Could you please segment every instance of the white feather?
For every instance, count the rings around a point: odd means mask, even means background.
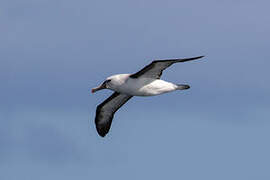
[[[129,78],[130,74],[117,74],[119,75],[110,76],[108,79],[112,80],[108,83],[108,88],[112,90],[117,92],[134,96],[152,96],[161,94],[177,90],[177,85],[174,84],[163,80],[150,78]]]

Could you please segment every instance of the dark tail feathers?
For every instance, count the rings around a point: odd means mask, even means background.
[[[189,85],[181,84],[177,84],[178,88],[177,86],[177,90],[185,90],[190,88],[190,86]]]

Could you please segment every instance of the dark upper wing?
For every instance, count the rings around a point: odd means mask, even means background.
[[[133,96],[117,93],[119,92],[114,92],[111,96],[104,101],[104,102],[97,106],[95,120],[96,128],[100,136],[104,137],[108,132],[110,128],[113,117],[115,112]]]
[[[197,57],[181,59],[176,59],[160,60],[156,60],[151,63],[143,68],[143,69],[136,73],[131,75],[130,77],[133,78],[144,77],[158,79],[161,77],[162,73],[162,71],[166,69],[168,67],[175,63],[182,62],[190,61],[193,60],[198,59],[203,57],[205,56],[199,56]]]

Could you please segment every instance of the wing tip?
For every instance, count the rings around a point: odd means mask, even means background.
[[[198,58],[202,58],[206,56],[204,55],[200,56],[198,56]]]
[[[100,136],[104,138],[107,134],[109,131],[110,126],[109,128],[107,127],[101,127],[98,125],[96,125],[96,129],[99,135]]]
[[[182,62],[194,60],[199,59],[205,57],[203,54],[202,56],[198,56],[189,58],[184,58],[180,59],[182,58],[174,59],[165,59],[155,60],[151,62],[153,63],[162,62],[171,61],[175,61]]]
[[[205,57],[205,55],[201,55],[203,56],[198,56],[190,58],[186,58],[192,60],[199,59]]]
[[[107,135],[107,133],[101,132],[98,131],[99,136],[103,138]]]

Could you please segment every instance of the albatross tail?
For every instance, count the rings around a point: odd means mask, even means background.
[[[176,84],[177,86],[177,90],[185,90],[190,88],[190,86],[189,85],[181,84]]]

